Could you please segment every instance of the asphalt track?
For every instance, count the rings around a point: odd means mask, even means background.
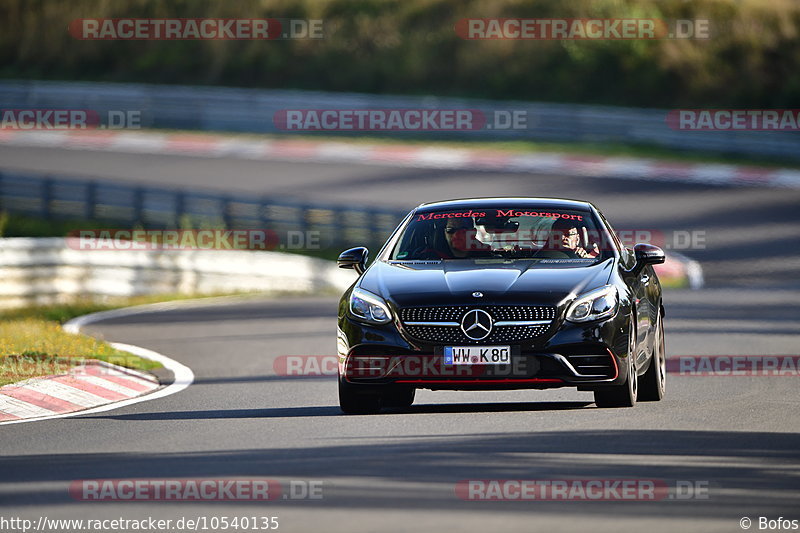
[[[797,377],[669,376],[666,400],[620,410],[595,408],[590,394],[570,391],[420,392],[411,411],[372,416],[339,415],[334,379],[327,377],[286,377],[275,374],[272,362],[281,355],[327,355],[335,353],[335,298],[303,298],[282,300],[253,299],[118,318],[89,326],[89,333],[155,350],[192,367],[197,381],[179,394],[94,415],[0,427],[0,516],[65,518],[279,516],[281,531],[575,531],[579,530],[740,531],[739,519],[748,515],[758,528],[758,517],[800,519],[800,422]],[[0,148],[1,168],[46,170],[47,165],[62,172],[210,188],[230,187],[300,196],[311,191],[316,199],[367,201],[380,197],[385,204],[410,206],[423,200],[480,195],[533,195],[592,198],[618,227],[706,231],[706,248],[686,252],[704,265],[708,286],[700,291],[671,290],[665,295],[668,356],[797,354],[800,319],[798,191],[486,173],[344,165],[293,164],[165,156],[144,156],[40,149]],[[69,497],[69,483],[81,479],[264,478],[281,481],[323,481],[323,499],[258,503],[81,502]],[[457,482],[472,479],[640,479],[708,485],[707,499],[644,501],[463,501],[454,493]]]

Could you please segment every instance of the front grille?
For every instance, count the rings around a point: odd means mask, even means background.
[[[555,307],[543,306],[466,306],[439,306],[403,308],[400,312],[401,321],[406,322],[460,321],[464,314],[473,309],[481,309],[487,311],[496,321],[523,320],[551,320],[555,318],[556,312]]]
[[[547,306],[438,306],[405,308],[400,310],[400,319],[409,335],[418,340],[446,344],[489,344],[518,342],[534,339],[547,331],[556,315],[556,308]],[[547,324],[531,325],[495,325],[487,338],[477,341],[471,339],[464,334],[460,327],[461,320],[465,314],[474,309],[482,309],[491,315],[494,322],[548,320]],[[460,324],[447,326],[431,325],[407,325],[408,322],[447,322]]]

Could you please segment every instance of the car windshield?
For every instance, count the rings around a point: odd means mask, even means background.
[[[539,260],[544,263],[575,263],[592,264],[609,256],[611,247],[607,244],[603,246],[605,232],[601,232],[590,212],[578,210],[559,210],[509,206],[508,208],[450,210],[417,212],[404,229],[391,253],[390,260],[401,261],[442,260],[461,260],[497,258]]]

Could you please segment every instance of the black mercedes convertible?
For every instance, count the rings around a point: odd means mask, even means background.
[[[536,198],[481,198],[423,204],[408,214],[370,264],[366,247],[353,248],[339,255],[338,266],[355,270],[360,275],[340,300],[338,316],[339,400],[343,413],[377,413],[383,408],[407,408],[413,403],[416,389],[449,390],[492,390],[570,387],[593,392],[597,407],[631,407],[638,401],[659,401],[665,393],[666,357],[664,346],[662,288],[652,266],[665,260],[662,249],[642,242],[631,249],[622,245],[609,223],[596,207],[585,201]]]

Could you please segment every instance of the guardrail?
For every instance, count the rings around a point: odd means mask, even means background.
[[[0,108],[90,109],[102,114],[112,110],[141,111],[142,127],[197,130],[266,133],[283,133],[273,122],[274,113],[288,109],[367,109],[371,108],[478,109],[491,116],[499,112],[524,111],[528,126],[523,129],[483,129],[466,132],[380,132],[397,137],[422,136],[429,138],[463,138],[487,140],[532,139],[536,140],[651,145],[690,151],[707,151],[800,159],[800,135],[780,132],[712,131],[691,132],[670,129],[666,122],[667,110],[509,101],[338,93],[209,87],[69,82],[19,81],[0,81]]]
[[[356,274],[351,270],[339,269],[330,261],[292,254],[259,251],[231,250],[168,251],[164,250],[80,250],[66,238],[0,238],[0,309],[28,305],[46,305],[71,301],[78,297],[95,299],[160,294],[187,294],[196,295],[244,291],[318,293],[322,291],[341,292],[356,280]]]
[[[282,237],[294,231],[306,236],[313,233],[318,238],[313,247],[330,248],[364,245],[374,247],[381,246],[407,212],[399,210],[361,208],[352,206],[295,202],[251,195],[226,194],[114,183],[100,180],[82,180],[45,175],[0,172],[0,210],[51,220],[101,221],[111,224],[124,224],[127,228],[160,229],[220,228],[231,229],[267,229]]]

